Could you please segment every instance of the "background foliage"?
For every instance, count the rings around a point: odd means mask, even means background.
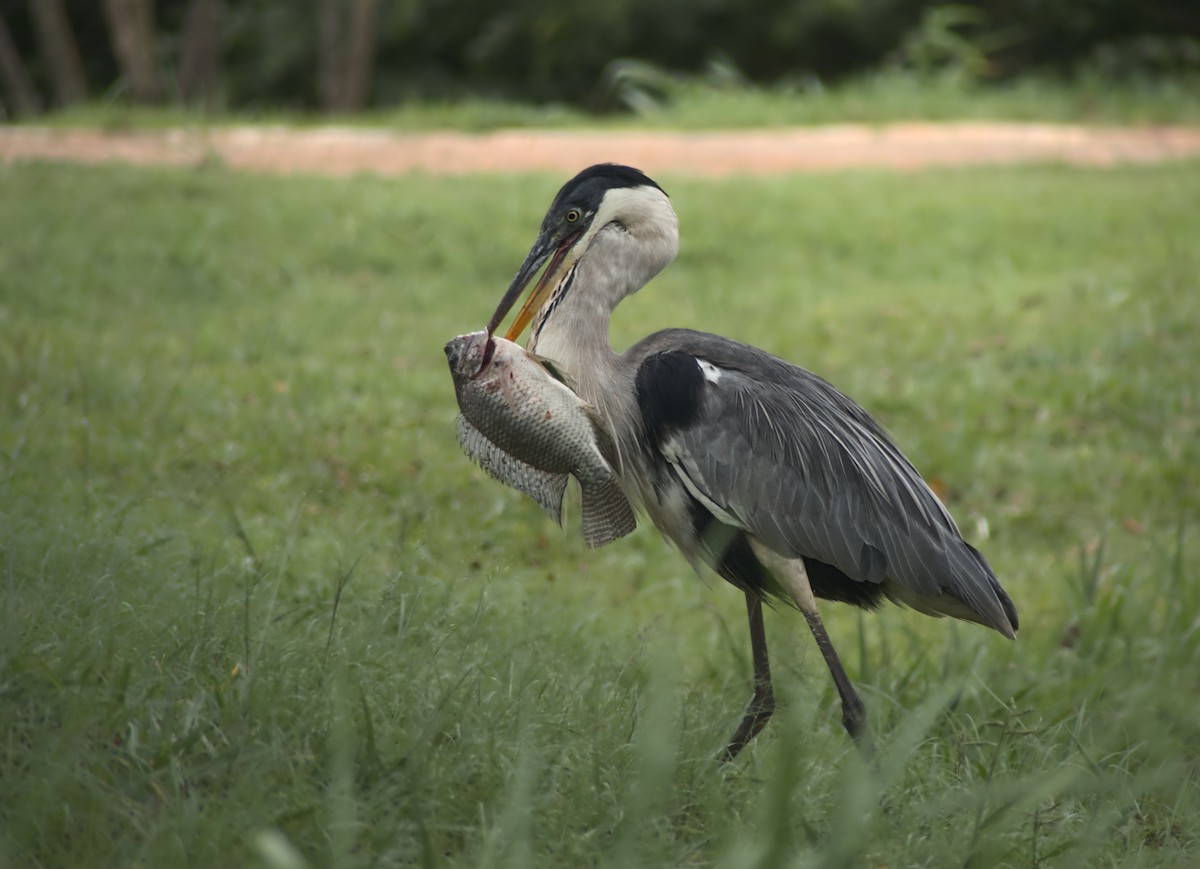
[[[407,100],[481,95],[536,102],[563,101],[597,110],[628,107],[614,81],[629,60],[663,71],[769,84],[789,83],[811,86],[885,68],[903,68],[926,74],[952,69],[981,82],[997,83],[1031,73],[1060,76],[1099,75],[1111,80],[1197,73],[1200,63],[1200,6],[1187,0],[969,0],[951,5],[931,0],[547,0],[496,3],[489,0],[365,0],[374,52],[365,104],[390,105]],[[235,109],[311,108],[323,105],[318,77],[322,10],[364,0],[224,2],[219,35],[220,77],[214,85],[218,102]],[[66,0],[92,95],[123,94],[124,83],[101,2]],[[157,0],[153,5],[156,56],[164,72],[177,68],[190,0]],[[0,10],[35,80],[49,93],[49,71],[35,34],[27,0],[0,0]]]

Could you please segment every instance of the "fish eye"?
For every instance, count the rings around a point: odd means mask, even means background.
[[[568,223],[575,223],[580,219],[581,215],[580,209],[572,208],[565,213],[564,218]]]

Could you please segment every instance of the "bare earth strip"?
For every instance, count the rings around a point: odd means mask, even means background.
[[[536,172],[569,173],[595,162],[622,162],[656,173],[707,176],[827,171],[863,167],[909,171],[934,166],[1047,162],[1094,166],[1165,161],[1200,156],[1200,127],[1108,128],[1060,125],[971,122],[939,124],[907,123],[878,126],[844,125],[776,130],[713,132],[597,131],[504,131],[481,134],[443,132],[404,133],[348,128],[241,127],[133,132],[25,127],[0,127],[0,161],[9,162],[32,159],[83,162],[113,162],[183,166],[215,163],[250,172],[344,175],[367,173],[383,175]]]

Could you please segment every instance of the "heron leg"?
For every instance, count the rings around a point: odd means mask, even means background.
[[[774,712],[775,700],[771,679],[767,646],[762,611],[762,600],[756,593],[746,592],[745,596],[749,623],[754,675],[754,694],[743,718],[722,755],[722,761],[731,761],[764,727]]]
[[[873,746],[867,726],[867,715],[865,707],[844,669],[815,607],[803,611],[809,627],[825,660],[839,694],[842,705],[842,722],[846,730],[867,757],[871,758],[874,754]]]
[[[783,557],[756,541],[752,541],[751,545],[757,557],[768,567],[783,586],[799,610],[803,613],[835,683],[842,705],[842,724],[868,759],[874,758],[874,749],[866,726],[867,716],[865,707],[844,669],[821,620],[803,560]]]

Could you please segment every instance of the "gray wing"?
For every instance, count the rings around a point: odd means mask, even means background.
[[[1017,622],[1015,609],[982,556],[965,542],[949,513],[882,429],[863,409],[818,376],[752,347],[707,334],[670,329],[653,335],[629,352],[642,358],[638,371],[639,401],[648,438],[690,494],[723,522],[741,528],[783,556],[812,558],[833,566],[855,582],[882,583],[890,596],[922,608],[981,621],[1011,636]],[[955,602],[963,603],[971,613],[956,612]]]

